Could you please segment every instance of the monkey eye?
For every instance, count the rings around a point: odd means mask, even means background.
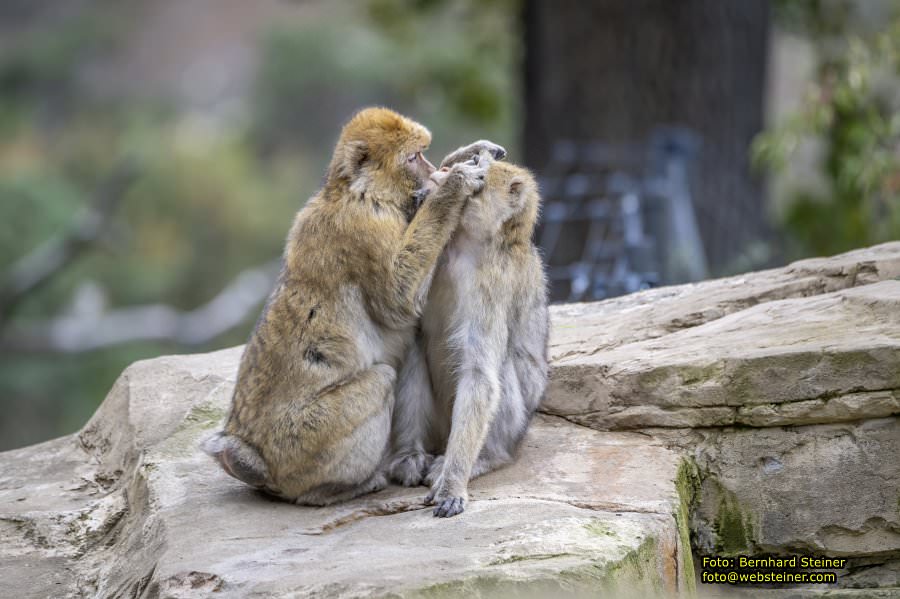
[[[407,157],[407,162],[411,163],[416,161],[417,157],[418,157],[418,153],[413,153]]]

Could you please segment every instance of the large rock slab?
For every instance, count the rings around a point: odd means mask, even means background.
[[[694,451],[696,463],[703,474],[694,521],[696,546],[704,553],[740,553],[745,554],[783,552],[890,560],[900,554],[900,418],[883,418],[858,422],[798,427],[787,430],[780,428],[727,430],[709,435]],[[850,564],[871,566],[873,559],[860,559]],[[900,586],[900,576],[895,572],[891,585]]]
[[[900,410],[900,242],[799,263],[784,268],[691,285],[652,290],[604,302],[553,307],[551,343],[552,369],[549,394],[515,464],[474,482],[468,511],[450,520],[435,520],[420,502],[425,490],[396,488],[329,508],[305,508],[272,501],[228,478],[197,450],[197,443],[224,418],[241,348],[204,355],[169,357],[135,364],[124,372],[97,413],[79,434],[0,455],[0,597],[487,596],[505,593],[563,594],[631,591],[636,596],[669,595],[694,588],[688,541],[699,554],[805,552],[849,558],[837,589],[753,590],[766,596],[890,596],[900,591]]]
[[[563,356],[554,360],[552,382],[543,410],[598,429],[621,429],[655,427],[768,426],[823,423],[885,417],[900,413],[900,280],[889,280],[812,297],[781,300],[760,304],[706,323],[652,339],[621,345],[605,351]]]
[[[691,284],[657,288],[599,302],[552,305],[551,358],[555,360],[579,356],[589,356],[625,344],[663,336],[676,331],[701,325],[756,305],[778,300],[814,296],[900,277],[900,242],[891,242],[830,257],[802,260],[781,268]]]
[[[695,465],[696,483],[691,522],[694,549],[703,554],[812,553],[848,557],[848,567],[840,579],[841,587],[892,587],[900,594],[900,399],[900,243],[895,242],[830,258],[801,261],[784,268],[698,284],[653,290],[607,302],[561,306],[553,310],[551,387],[542,410],[599,430],[640,430],[686,451]]]
[[[618,587],[672,593],[690,586],[693,574],[686,539],[686,513],[674,485],[680,456],[636,433],[601,433],[548,416],[539,417],[527,436],[517,463],[474,482],[471,503],[463,515],[448,520],[434,519],[421,502],[426,489],[393,488],[331,508],[301,507],[271,500],[227,477],[196,446],[223,418],[233,386],[240,348],[206,355],[171,357],[137,363],[125,371],[96,415],[78,435],[0,455],[0,595],[20,597],[145,596],[361,596],[476,595],[507,591],[559,592]]]

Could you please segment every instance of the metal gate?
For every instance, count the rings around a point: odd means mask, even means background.
[[[698,144],[694,135],[682,129],[663,129],[644,144],[606,144],[598,142],[560,141],[554,145],[551,163],[538,177],[544,199],[541,225],[538,230],[537,240],[544,253],[550,283],[551,301],[584,301],[616,296],[659,285],[699,280],[707,277],[707,265],[690,195],[690,165]]]

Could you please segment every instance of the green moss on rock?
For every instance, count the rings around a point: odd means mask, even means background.
[[[658,551],[656,539],[651,537],[644,540],[638,548],[628,553],[624,558],[609,566],[604,577],[607,590],[617,589],[640,590],[642,596],[658,596],[662,594],[663,588],[658,565]]]
[[[196,405],[190,410],[176,430],[161,448],[163,454],[172,457],[185,456],[197,450],[198,443],[206,431],[210,431],[225,419],[226,410],[212,402]]]
[[[597,536],[614,537],[618,535],[606,524],[598,519],[592,521],[585,524],[584,527],[590,534]]]
[[[754,544],[754,520],[752,514],[744,511],[734,494],[720,486],[719,503],[714,525],[718,540],[717,548],[722,554],[731,555],[749,552]]]
[[[658,548],[656,539],[651,537],[646,539],[636,548],[614,563],[586,564],[566,569],[544,578],[521,580],[502,572],[491,572],[470,577],[465,579],[440,583],[406,593],[402,592],[395,596],[433,599],[464,597],[469,598],[491,598],[514,597],[518,598],[545,597],[579,597],[616,596],[654,597],[663,595],[663,582],[660,577]],[[533,556],[519,556],[502,561],[502,565],[532,559],[550,559],[571,557],[570,554],[541,554]],[[501,565],[495,562],[489,565]]]
[[[679,501],[675,515],[681,549],[681,556],[680,573],[683,577],[682,590],[689,596],[694,596],[696,592],[696,581],[690,539],[690,515],[696,501],[699,496],[701,483],[699,471],[693,460],[685,458],[680,464],[676,474],[676,485]]]

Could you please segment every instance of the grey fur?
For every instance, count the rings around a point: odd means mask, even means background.
[[[522,210],[522,202],[539,202],[536,185],[528,173],[515,177],[515,192],[527,197],[523,200],[508,197],[510,177],[520,172],[516,167],[504,165],[493,177],[490,169],[483,193],[470,199],[457,230],[437,264],[423,314],[421,332],[408,352],[399,375],[392,425],[392,457],[387,469],[392,479],[410,487],[424,482],[432,487],[427,501],[436,503],[435,515],[444,518],[464,511],[468,480],[511,462],[547,386],[548,309],[543,268],[537,249],[531,244],[510,251],[502,234],[502,225]]]

